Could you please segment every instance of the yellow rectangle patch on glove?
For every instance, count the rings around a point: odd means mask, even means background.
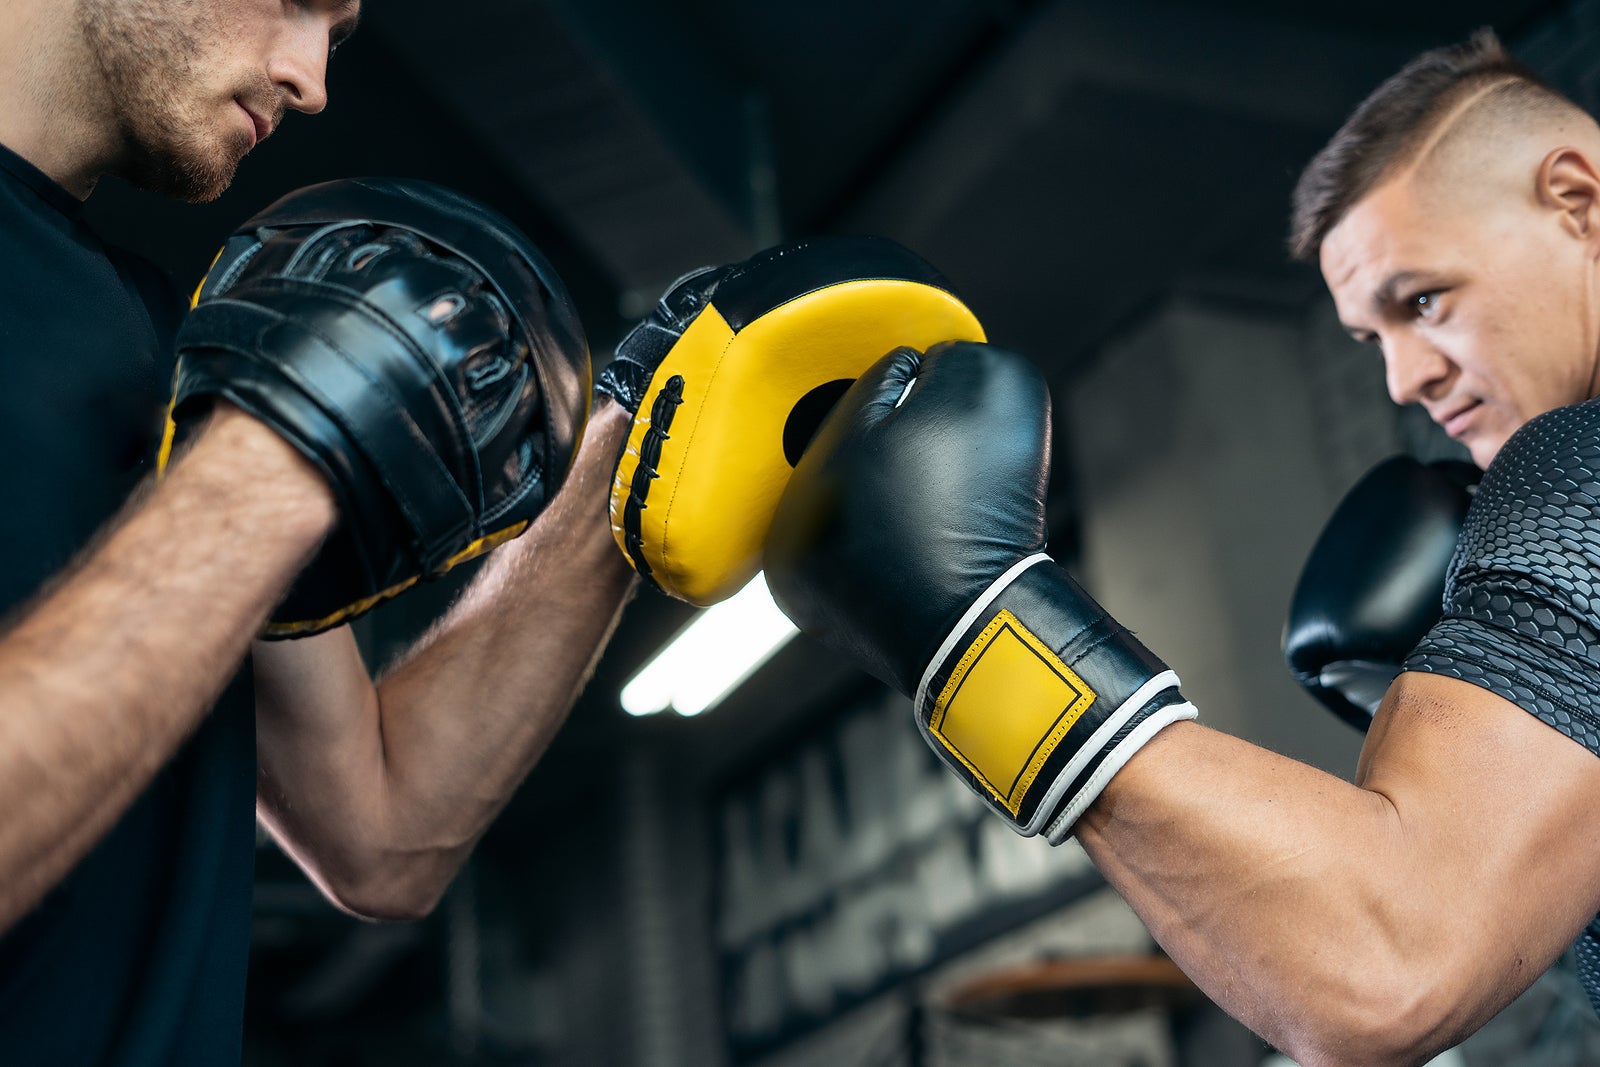
[[[971,643],[951,673],[932,710],[928,731],[996,797],[1015,817],[1030,787],[1055,748],[1097,697],[1090,687],[1010,612],[1002,609]]]

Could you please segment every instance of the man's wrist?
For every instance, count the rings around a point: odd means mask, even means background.
[[[609,492],[610,482],[618,456],[627,440],[632,424],[633,414],[614,398],[598,393],[594,397],[590,412],[569,479],[575,481],[599,479],[605,483],[605,492]]]
[[[285,523],[320,541],[338,522],[338,505],[329,482],[320,470],[290,442],[265,423],[233,405],[221,401],[171,474],[176,478],[193,477],[227,485],[223,499],[232,501],[246,495],[270,506],[273,514],[282,516]]]
[[[586,433],[586,438],[591,434],[603,440],[609,440],[619,444],[629,431],[633,414],[618,400],[606,394],[597,394],[595,399]]]

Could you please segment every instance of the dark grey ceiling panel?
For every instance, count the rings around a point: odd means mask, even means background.
[[[678,274],[698,264],[742,258],[752,250],[748,232],[669,141],[608,55],[594,49],[561,6],[526,0],[480,0],[471,5],[470,32],[439,32],[440,5],[429,0],[386,0],[380,25],[388,44],[411,75],[447,104],[462,123],[494,146],[515,174],[556,213],[624,289],[654,293]],[[690,62],[693,58],[662,48],[660,62]]]

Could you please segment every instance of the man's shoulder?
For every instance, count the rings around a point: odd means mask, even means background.
[[[1600,397],[1572,405],[1554,409],[1529,420],[1510,437],[1485,472],[1478,494],[1480,499],[1506,496],[1554,498],[1554,504],[1600,504]]]
[[[1582,402],[1549,410],[1530,419],[1511,436],[1489,469],[1499,466],[1503,461],[1515,460],[1520,453],[1542,454],[1554,447],[1558,453],[1564,451],[1563,442],[1578,443],[1600,438],[1600,396]]]
[[[1484,474],[1465,520],[1447,582],[1443,616],[1407,659],[1404,669],[1445,675],[1470,682],[1517,705],[1600,756],[1600,595],[1600,568],[1590,548],[1600,536],[1600,402],[1592,401],[1547,412],[1525,424],[1504,446]]]

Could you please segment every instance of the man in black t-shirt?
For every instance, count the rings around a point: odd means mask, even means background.
[[[429,911],[480,834],[551,740],[633,585],[605,521],[609,474],[629,419],[615,403],[596,410],[565,485],[526,535],[497,551],[426,643],[375,686],[346,626],[296,642],[261,644],[230,686],[266,614],[335,521],[335,500],[321,473],[271,429],[224,404],[158,484],[128,495],[150,470],[180,306],[168,283],[144,263],[104,248],[80,219],[80,204],[105,173],[193,201],[217,196],[243,156],[289,112],[322,109],[326,60],[357,20],[357,0],[195,0],[15,0],[0,38],[0,330],[7,376],[0,402],[1,607],[10,619],[0,647],[0,1062],[24,1064],[219,1064],[239,1060],[256,808],[264,823],[336,904],[362,916],[409,918]]]

